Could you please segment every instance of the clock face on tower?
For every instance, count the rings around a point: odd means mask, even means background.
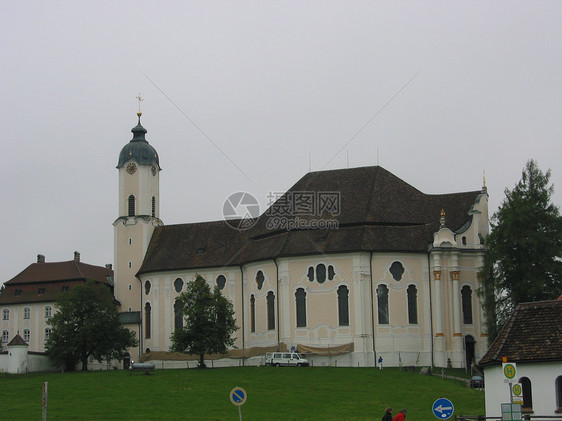
[[[151,168],[152,174],[154,176],[155,176],[157,172],[157,168],[155,164],[153,164]]]
[[[131,162],[126,167],[126,171],[130,174],[134,174],[136,172],[137,168],[136,164]]]

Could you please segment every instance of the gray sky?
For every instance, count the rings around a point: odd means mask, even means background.
[[[331,169],[379,164],[425,193],[445,193],[480,189],[485,171],[492,213],[498,209],[505,188],[515,186],[528,159],[534,158],[543,170],[551,169],[555,204],[562,203],[562,82],[562,1],[553,1],[257,1],[47,1],[41,2],[0,0],[0,122],[4,159],[0,170],[2,206],[0,283],[9,280],[43,254],[48,261],[70,260],[77,249],[85,262],[98,265],[113,262],[113,223],[117,215],[117,162],[119,151],[132,137],[131,128],[136,125],[137,95],[144,97],[142,124],[148,130],[147,139],[159,152],[161,167],[161,218],[167,224],[221,219],[224,200],[234,191],[248,191],[265,206],[268,192],[284,192],[310,169]]]

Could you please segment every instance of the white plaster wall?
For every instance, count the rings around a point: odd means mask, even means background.
[[[517,363],[516,368],[516,376],[514,380],[518,380],[523,377],[529,378],[531,382],[531,386],[533,406],[533,414],[542,416],[549,415],[560,415],[555,413],[556,407],[556,397],[555,382],[557,377],[562,376],[562,362],[557,362],[553,363],[539,363],[525,364]],[[505,381],[502,369],[502,364],[484,368],[485,386],[485,394],[486,416],[491,417],[501,416],[501,403],[508,403],[510,398],[509,389],[509,385]]]

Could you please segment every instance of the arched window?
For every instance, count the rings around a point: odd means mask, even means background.
[[[217,278],[216,283],[220,290],[223,290],[226,284],[226,279],[224,275],[219,275]]]
[[[145,282],[145,286],[144,284],[145,289],[145,293],[147,296],[150,292],[151,288],[151,284],[149,280],[148,280],[146,281]]]
[[[302,288],[298,288],[295,293],[296,303],[296,327],[306,327],[306,291]]]
[[[389,324],[388,298],[388,287],[385,285],[380,285],[377,289],[378,318],[379,324]]]
[[[130,217],[135,215],[135,199],[134,195],[130,195],[128,198],[128,216]]]
[[[49,339],[51,332],[51,328],[45,328],[44,333],[44,338],[45,342]]]
[[[25,307],[24,309],[24,313],[23,318],[26,319],[30,319],[30,309],[29,307]]]
[[[181,292],[184,284],[183,280],[180,278],[176,278],[176,279],[174,282],[174,288],[177,293]]]
[[[316,268],[316,274],[318,283],[322,284],[323,283],[325,282],[326,278],[326,266],[323,264],[318,264]]]
[[[47,319],[51,317],[52,315],[52,307],[50,306],[45,306],[45,318]]]
[[[562,412],[562,376],[558,376],[555,381],[556,405],[557,405],[556,412],[558,413]]]
[[[267,312],[268,330],[272,330],[275,329],[275,297],[274,293],[271,291],[268,293],[266,298],[267,302]]]
[[[4,343],[8,343],[9,341],[9,331],[7,330],[3,330],[2,335],[2,342]]]
[[[348,299],[349,295],[349,291],[347,287],[342,285],[338,288],[337,292],[338,306],[338,320],[339,326],[349,326],[349,304]]]
[[[409,324],[418,324],[417,313],[417,288],[413,285],[409,285],[407,290],[408,312],[408,320]]]
[[[150,303],[146,303],[145,306],[145,338],[147,339],[151,338],[151,307]]]
[[[263,273],[260,269],[256,274],[256,282],[258,290],[260,290],[262,289],[265,278]]]
[[[523,377],[519,379],[519,383],[521,383],[522,389],[523,398],[523,402],[522,409],[526,412],[532,412],[533,405],[532,398],[532,388],[530,379],[527,377]]]
[[[24,332],[24,338],[23,336],[24,341],[29,343],[30,341],[30,330],[28,329],[24,329],[23,334]]]
[[[156,203],[154,195],[152,198],[152,214],[151,212],[152,217],[155,217]]]
[[[9,309],[3,309],[3,314],[2,319],[5,320],[9,320]]]
[[[472,309],[472,292],[470,286],[464,286],[461,290],[462,311],[463,313],[463,324],[473,324]]]
[[[255,296],[252,294],[250,298],[250,316],[251,332],[255,332]]]
[[[181,303],[177,300],[176,300],[174,304],[174,327],[176,332],[177,332],[183,329],[183,311]]]

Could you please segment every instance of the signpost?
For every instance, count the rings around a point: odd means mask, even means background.
[[[454,411],[454,407],[452,402],[445,398],[438,398],[433,404],[432,410],[434,414],[437,418],[442,420],[447,419],[451,417]]]
[[[237,406],[238,406],[239,416],[240,421],[242,421],[241,405],[242,405],[246,402],[247,396],[246,392],[243,388],[239,387],[236,387],[231,390],[230,395],[230,399],[233,404]]]
[[[522,387],[521,383],[516,383],[512,384],[512,403],[518,403],[522,405],[523,404]]]
[[[44,382],[43,388],[42,401],[42,420],[45,421],[47,420],[47,410],[48,390],[48,382]]]

